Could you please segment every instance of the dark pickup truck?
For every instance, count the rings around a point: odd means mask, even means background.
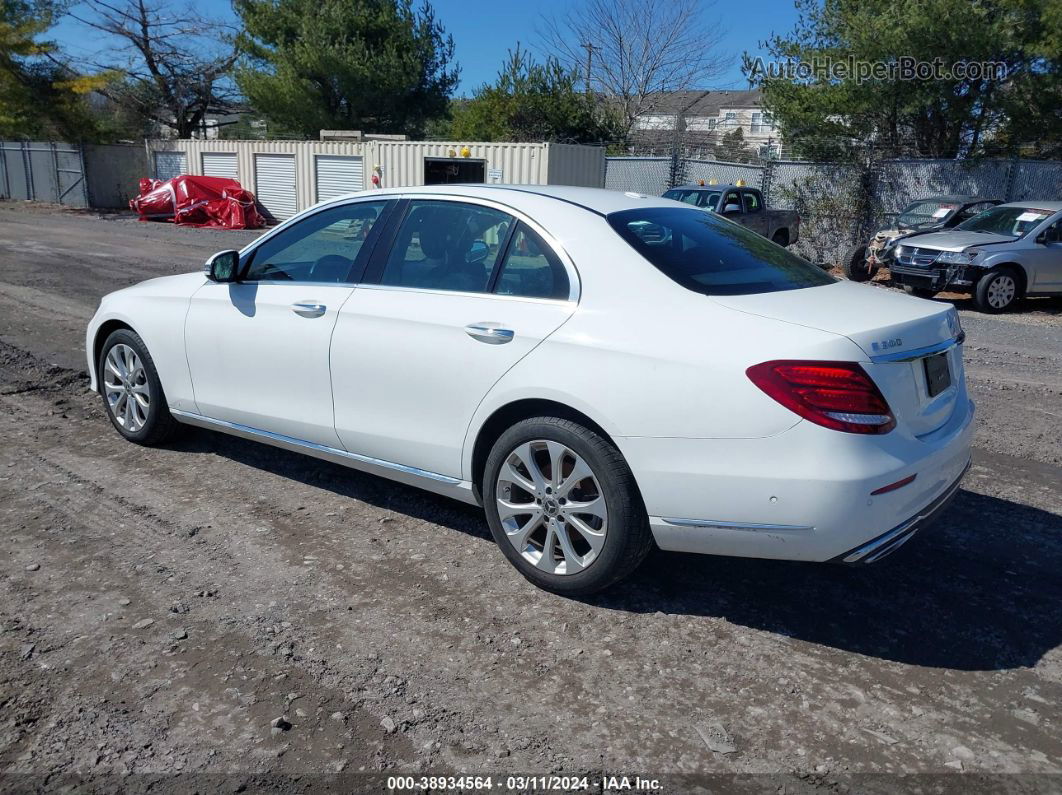
[[[766,209],[760,190],[740,185],[698,185],[677,186],[665,192],[662,197],[686,203],[724,216],[752,230],[782,246],[786,246],[798,242],[800,219],[795,211]]]

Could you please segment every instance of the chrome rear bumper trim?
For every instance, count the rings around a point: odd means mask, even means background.
[[[853,565],[863,565],[873,563],[891,554],[936,518],[945,509],[957,492],[963,479],[972,464],[968,462],[959,476],[947,489],[916,515],[894,528],[854,549],[835,557],[831,562]]]

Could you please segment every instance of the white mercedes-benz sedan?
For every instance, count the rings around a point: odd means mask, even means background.
[[[86,333],[89,373],[116,430],[131,442],[155,446],[186,423],[283,447],[483,506],[497,545],[524,576],[544,589],[586,595],[629,575],[651,548],[723,555],[859,564],[876,561],[904,544],[952,498],[969,463],[974,408],[965,388],[960,321],[953,307],[833,278],[781,247],[724,218],[661,197],[570,187],[452,186],[367,191],[323,203],[281,224],[242,250],[216,253],[201,272],[155,279],[105,296]]]

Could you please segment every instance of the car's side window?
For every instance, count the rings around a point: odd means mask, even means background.
[[[1043,242],[1046,244],[1062,243],[1062,220],[1058,220],[1043,232]]]
[[[549,299],[567,299],[570,293],[569,279],[563,264],[552,249],[543,241],[541,237],[521,221],[517,226],[509,244],[495,287],[496,294]]]
[[[501,247],[506,241],[514,217],[495,209],[467,203],[432,200],[412,200],[395,236],[380,282],[385,285],[468,292],[486,292]]]
[[[761,209],[761,203],[757,194],[750,192],[743,192],[742,195],[744,202],[744,209],[745,213],[758,213]]]
[[[372,201],[347,204],[323,210],[296,223],[265,241],[254,250],[242,278],[243,281],[274,281],[344,283],[357,276],[352,275],[354,266],[371,231],[387,206],[387,201]]]
[[[724,212],[729,205],[737,205],[740,209],[741,205],[741,201],[739,196],[735,191],[730,193],[727,193],[722,206]]]

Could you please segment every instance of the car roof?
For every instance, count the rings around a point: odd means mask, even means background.
[[[918,201],[935,201],[965,203],[965,204],[992,201],[998,202],[1001,200],[990,197],[960,194],[941,194],[928,196],[921,199],[913,199],[912,203]]]
[[[417,194],[456,197],[475,197],[494,200],[519,206],[529,198],[550,199],[577,206],[601,215],[644,206],[674,206],[671,200],[639,193],[592,188],[556,185],[448,184],[427,186],[407,186],[367,190],[338,197],[330,201],[379,196]]]
[[[1006,203],[1000,206],[1011,207],[1021,207],[1035,209],[1047,210],[1053,213],[1062,210],[1062,201],[1042,201],[1033,199]]]
[[[744,189],[749,190],[760,190],[754,186],[746,185],[739,185],[729,183],[725,184],[707,184],[703,185],[699,184],[679,185],[668,190],[693,190],[716,191],[720,192],[729,189],[740,190]]]

